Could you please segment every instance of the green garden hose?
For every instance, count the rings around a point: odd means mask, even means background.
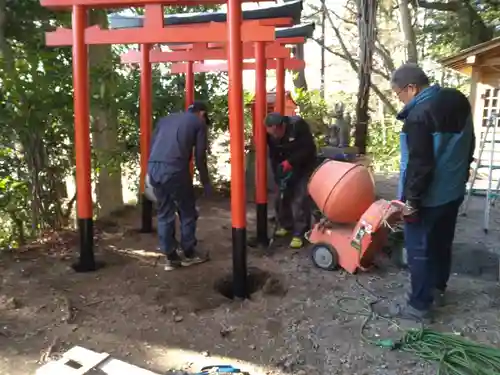
[[[427,361],[435,361],[439,363],[439,369],[437,375],[500,375],[500,350],[492,347],[475,343],[453,334],[441,333],[425,328],[407,330],[400,340],[384,339],[375,339],[366,336],[365,330],[370,322],[376,319],[382,319],[390,322],[402,330],[395,322],[376,313],[372,306],[381,299],[370,302],[364,302],[359,298],[345,297],[338,300],[338,306],[341,311],[349,315],[365,316],[365,318],[360,329],[360,336],[366,342],[384,348],[409,352]],[[344,308],[343,304],[348,301],[357,302],[363,302],[365,306],[362,310],[353,312]],[[365,288],[358,281],[358,285],[372,294],[372,292]]]

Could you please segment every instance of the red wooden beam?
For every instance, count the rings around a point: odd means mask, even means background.
[[[102,29],[98,26],[89,27],[85,29],[85,43],[89,45],[110,44],[145,44],[193,42],[202,43],[206,43],[215,41],[224,43],[227,39],[227,23],[212,23],[168,26],[162,27],[148,27],[121,29]],[[241,33],[244,42],[259,41],[275,41],[275,31],[274,26],[263,26],[260,20],[251,20],[249,21],[243,21],[241,27]],[[72,30],[65,28],[58,28],[55,32],[46,32],[46,44],[49,46],[72,46]]]
[[[190,50],[198,48],[207,48],[208,43],[197,43],[193,44],[185,43],[187,44],[182,44],[168,45],[168,48],[173,51],[181,51]]]
[[[285,86],[286,72],[285,59],[276,59],[276,70],[275,74],[276,78],[276,94],[275,107],[275,111],[284,115],[285,105]]]
[[[210,5],[225,4],[226,0],[41,0],[40,3],[43,7],[47,7],[53,9],[65,9],[70,8],[74,5],[81,5],[90,8],[118,8],[141,7],[150,4],[159,4],[167,6],[187,6]],[[240,0],[243,2],[258,2],[258,0]]]
[[[225,43],[196,43],[194,44],[177,44],[167,46],[173,51],[179,51],[190,50],[200,48],[206,49],[207,47],[210,49],[220,48],[224,48]],[[293,44],[302,44],[306,42],[305,37],[293,37],[291,38],[280,38],[276,39],[272,42],[267,42],[280,45]]]
[[[177,51],[168,52],[157,49],[150,51],[150,62],[153,63],[176,62],[199,61],[210,60],[227,60],[227,51],[224,49],[213,49],[203,48],[205,49],[200,49]],[[273,44],[269,44],[265,51],[266,58],[285,58],[290,57],[291,51],[285,47]],[[121,55],[121,63],[140,63],[141,53],[136,50],[129,50],[129,51]],[[243,59],[255,59],[255,50],[251,44],[248,43],[243,46]]]
[[[225,61],[221,63],[214,64],[196,63],[193,64],[193,71],[196,73],[221,72],[228,71],[228,65]],[[305,61],[293,58],[285,59],[285,69],[297,71],[305,68]],[[175,63],[170,66],[170,74],[185,74],[187,67],[187,63]],[[255,62],[243,62],[243,70],[255,70],[256,66]],[[266,70],[275,70],[277,65],[275,60],[267,60],[266,65]]]
[[[272,43],[280,45],[293,44],[301,44],[305,43],[305,38],[303,37],[295,37],[291,38],[279,38],[277,39]],[[208,48],[222,48],[224,47],[224,43],[208,43]]]

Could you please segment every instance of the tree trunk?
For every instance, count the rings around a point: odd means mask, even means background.
[[[407,62],[414,63],[418,63],[418,53],[417,49],[415,32],[413,28],[412,15],[409,6],[409,0],[400,0],[399,3],[400,19],[401,29],[403,33]]]
[[[320,72],[321,78],[320,95],[323,100],[325,97],[325,68],[326,64],[325,57],[325,48],[322,48],[321,51],[321,74]],[[326,9],[325,0],[321,0],[321,36],[322,44],[325,45],[326,35],[325,28],[326,22]]]
[[[98,217],[104,217],[123,206],[122,178],[118,137],[117,115],[115,106],[111,104],[113,97],[112,93],[115,75],[114,71],[113,56],[110,46],[104,45],[90,46],[89,55],[90,65],[95,77],[100,78],[93,81],[91,106],[92,122],[92,143],[97,159],[97,170],[96,192],[98,207]],[[104,11],[92,11],[90,19],[92,25],[96,24],[107,29],[107,17]]]
[[[337,53],[330,48],[322,44],[317,39],[313,39],[323,48],[327,51],[346,60],[354,71],[358,72],[360,68],[361,62],[359,61],[355,61],[342,37],[340,30],[335,25],[329,12],[327,12],[326,15],[330,26],[333,30],[338,40],[340,47],[342,51],[342,54]],[[381,99],[392,114],[396,115],[398,111],[396,109],[387,96],[372,82],[369,83],[371,87],[377,96]],[[380,74],[384,74],[381,71]]]
[[[358,21],[360,52],[360,62],[358,68],[359,87],[358,88],[358,98],[356,106],[355,146],[358,147],[360,154],[365,154],[366,150],[368,129],[369,113],[368,115],[371,80],[371,75],[373,60],[373,54],[375,41],[377,4],[378,0],[357,0],[359,18]]]

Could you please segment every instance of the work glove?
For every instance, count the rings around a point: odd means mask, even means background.
[[[286,160],[281,163],[280,164],[280,171],[282,175],[284,175],[290,172],[292,172],[292,165],[288,162],[290,161]]]
[[[281,163],[280,164],[278,168],[278,187],[280,191],[284,191],[286,189],[288,181],[289,181],[292,175],[292,165],[286,160]]]
[[[413,202],[409,201],[405,201],[405,206],[402,213],[403,217],[403,220],[407,223],[414,223],[419,221],[419,214],[418,205]]]

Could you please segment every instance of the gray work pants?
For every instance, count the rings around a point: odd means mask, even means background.
[[[275,200],[275,205],[276,215],[279,221],[280,227],[292,232],[294,236],[302,237],[310,228],[311,222],[311,201],[308,192],[307,187],[309,179],[309,174],[290,181],[285,190],[280,194],[278,194]]]

